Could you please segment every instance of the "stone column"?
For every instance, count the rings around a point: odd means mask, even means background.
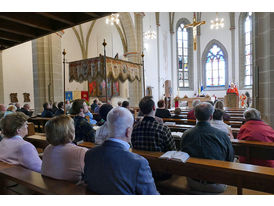
[[[158,78],[158,100],[156,101],[160,100],[161,96],[161,76],[160,59],[160,39],[159,41],[160,34],[159,34],[160,21],[159,12],[155,12],[156,23],[157,43],[157,62]]]
[[[56,102],[63,101],[63,71],[62,67],[61,46],[61,38],[55,34],[49,35],[32,41],[33,61],[33,70],[34,92],[34,103],[35,111],[38,113],[43,110],[42,106],[44,102]]]
[[[143,21],[138,18],[142,18],[142,16],[138,15],[139,14],[135,15],[135,20],[137,25],[134,28],[133,22],[129,13],[128,12],[120,13],[120,18],[122,26],[127,42],[128,50],[126,56],[128,60],[129,61],[137,63],[141,62],[140,57],[141,59],[141,54],[138,53],[137,50],[137,39],[136,35],[142,35],[141,31],[143,30],[140,27]],[[130,106],[138,106],[139,101],[142,95],[142,82],[140,81],[136,81],[136,80],[133,82],[129,82],[128,90],[129,94],[128,100],[130,104]],[[139,40],[140,42],[140,38],[139,36]]]
[[[229,14],[230,18],[230,23],[231,39],[231,49],[232,53],[231,57],[232,61],[232,82],[236,83],[235,82],[235,14],[234,12],[230,12]],[[238,82],[237,85],[239,85]]]
[[[255,13],[255,51],[255,64],[253,69],[254,73],[253,77],[254,81],[253,94],[253,102],[255,103],[255,107],[260,111],[263,119],[273,127],[274,127],[274,106],[273,102],[274,86],[274,34],[273,36],[274,28],[274,13],[259,12],[261,13]]]
[[[143,47],[143,14],[141,13],[135,13],[135,27],[136,47],[136,52],[129,53],[127,56],[129,61],[137,63],[141,63],[141,55]],[[133,82],[129,82],[128,84],[129,90],[129,100],[130,106],[133,106],[137,107],[141,98],[142,98],[142,81],[134,80]],[[141,67],[140,74],[142,78],[142,69]],[[134,40],[132,39],[131,39],[132,41]]]
[[[171,105],[173,105],[173,100],[176,95],[177,95],[177,91],[174,89],[177,88],[177,77],[175,81],[174,78],[174,73],[177,73],[174,67],[174,63],[173,59],[177,57],[174,57],[173,49],[174,33],[174,19],[175,13],[173,12],[169,12],[169,19],[170,35],[170,43],[171,59],[171,74],[172,90],[171,101]]]
[[[4,104],[4,86],[3,75],[3,71],[2,56],[2,51],[0,51],[0,104]]]

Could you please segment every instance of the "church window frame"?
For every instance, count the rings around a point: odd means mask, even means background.
[[[253,84],[254,66],[254,34],[254,14],[251,12],[242,12],[244,13],[240,13],[239,20],[239,85],[240,89],[252,89]]]
[[[204,50],[202,57],[202,63],[203,73],[202,84],[205,90],[209,91],[212,90],[223,90],[228,89],[228,69],[229,71],[228,64],[228,55],[227,51],[222,43],[215,39],[212,39],[207,45]],[[211,69],[212,69],[212,76],[213,74],[213,68],[211,68],[217,64],[218,65],[218,69],[217,70],[218,76],[213,79],[218,79],[218,85],[210,85],[212,86],[207,85],[207,75],[209,75],[209,71],[207,74],[207,69]],[[223,73],[226,77],[221,78],[220,73],[221,68],[220,67],[220,61],[223,60],[224,69]],[[215,46],[217,46],[221,51],[221,53],[217,53],[213,54],[210,50]],[[213,62],[208,62],[209,58],[214,58],[218,60],[215,65]],[[222,78],[224,80],[223,84],[219,84],[219,81],[220,83]],[[208,64],[208,68],[207,67]],[[210,68],[209,67],[210,64]]]
[[[191,28],[183,29],[183,25],[190,24],[189,20],[185,18],[182,18],[177,21],[176,28],[176,56],[177,82],[177,86],[180,91],[185,90],[183,91],[193,90],[194,88],[193,67],[193,37],[192,32],[193,34],[193,29]]]

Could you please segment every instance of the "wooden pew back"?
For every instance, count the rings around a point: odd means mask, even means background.
[[[274,193],[274,169],[272,168],[251,165],[238,163],[204,159],[195,158],[191,158],[185,163],[180,162],[171,160],[162,159],[158,158],[164,153],[158,152],[151,152],[132,149],[132,152],[136,153],[146,158],[149,162],[150,167],[153,171],[162,172],[173,174],[181,176],[185,176],[197,179],[230,185],[234,186],[239,187],[238,194],[241,194],[241,188],[245,188],[255,190],[271,193]],[[95,143],[85,142],[78,145],[83,147],[91,148],[95,147]]]
[[[11,165],[6,166],[8,165],[6,163],[0,162],[0,178],[11,180],[17,183],[26,187],[27,188],[40,194],[51,195],[78,195],[93,194],[87,190],[85,186],[81,185],[77,185],[73,183],[67,181],[57,180],[43,176],[39,173],[30,170],[22,167],[23,166]],[[3,186],[5,185],[0,185]]]

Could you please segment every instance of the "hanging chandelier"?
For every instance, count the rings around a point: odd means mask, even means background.
[[[151,25],[150,28],[147,32],[144,33],[144,37],[149,40],[149,39],[153,40],[151,39],[156,39],[156,32],[151,29]]]
[[[211,24],[210,28],[212,29],[216,29],[216,30],[220,28],[223,28],[224,26],[224,20],[225,19],[221,18],[222,19],[218,18],[218,13],[216,13],[216,19],[215,20],[211,20]]]
[[[119,24],[119,14],[111,14],[110,16],[106,17],[106,24],[114,25],[114,23]]]

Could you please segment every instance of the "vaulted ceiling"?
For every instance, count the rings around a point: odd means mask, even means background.
[[[0,50],[6,49],[19,44],[53,33],[77,25],[107,16],[111,14],[110,12],[50,12],[0,12]]]

